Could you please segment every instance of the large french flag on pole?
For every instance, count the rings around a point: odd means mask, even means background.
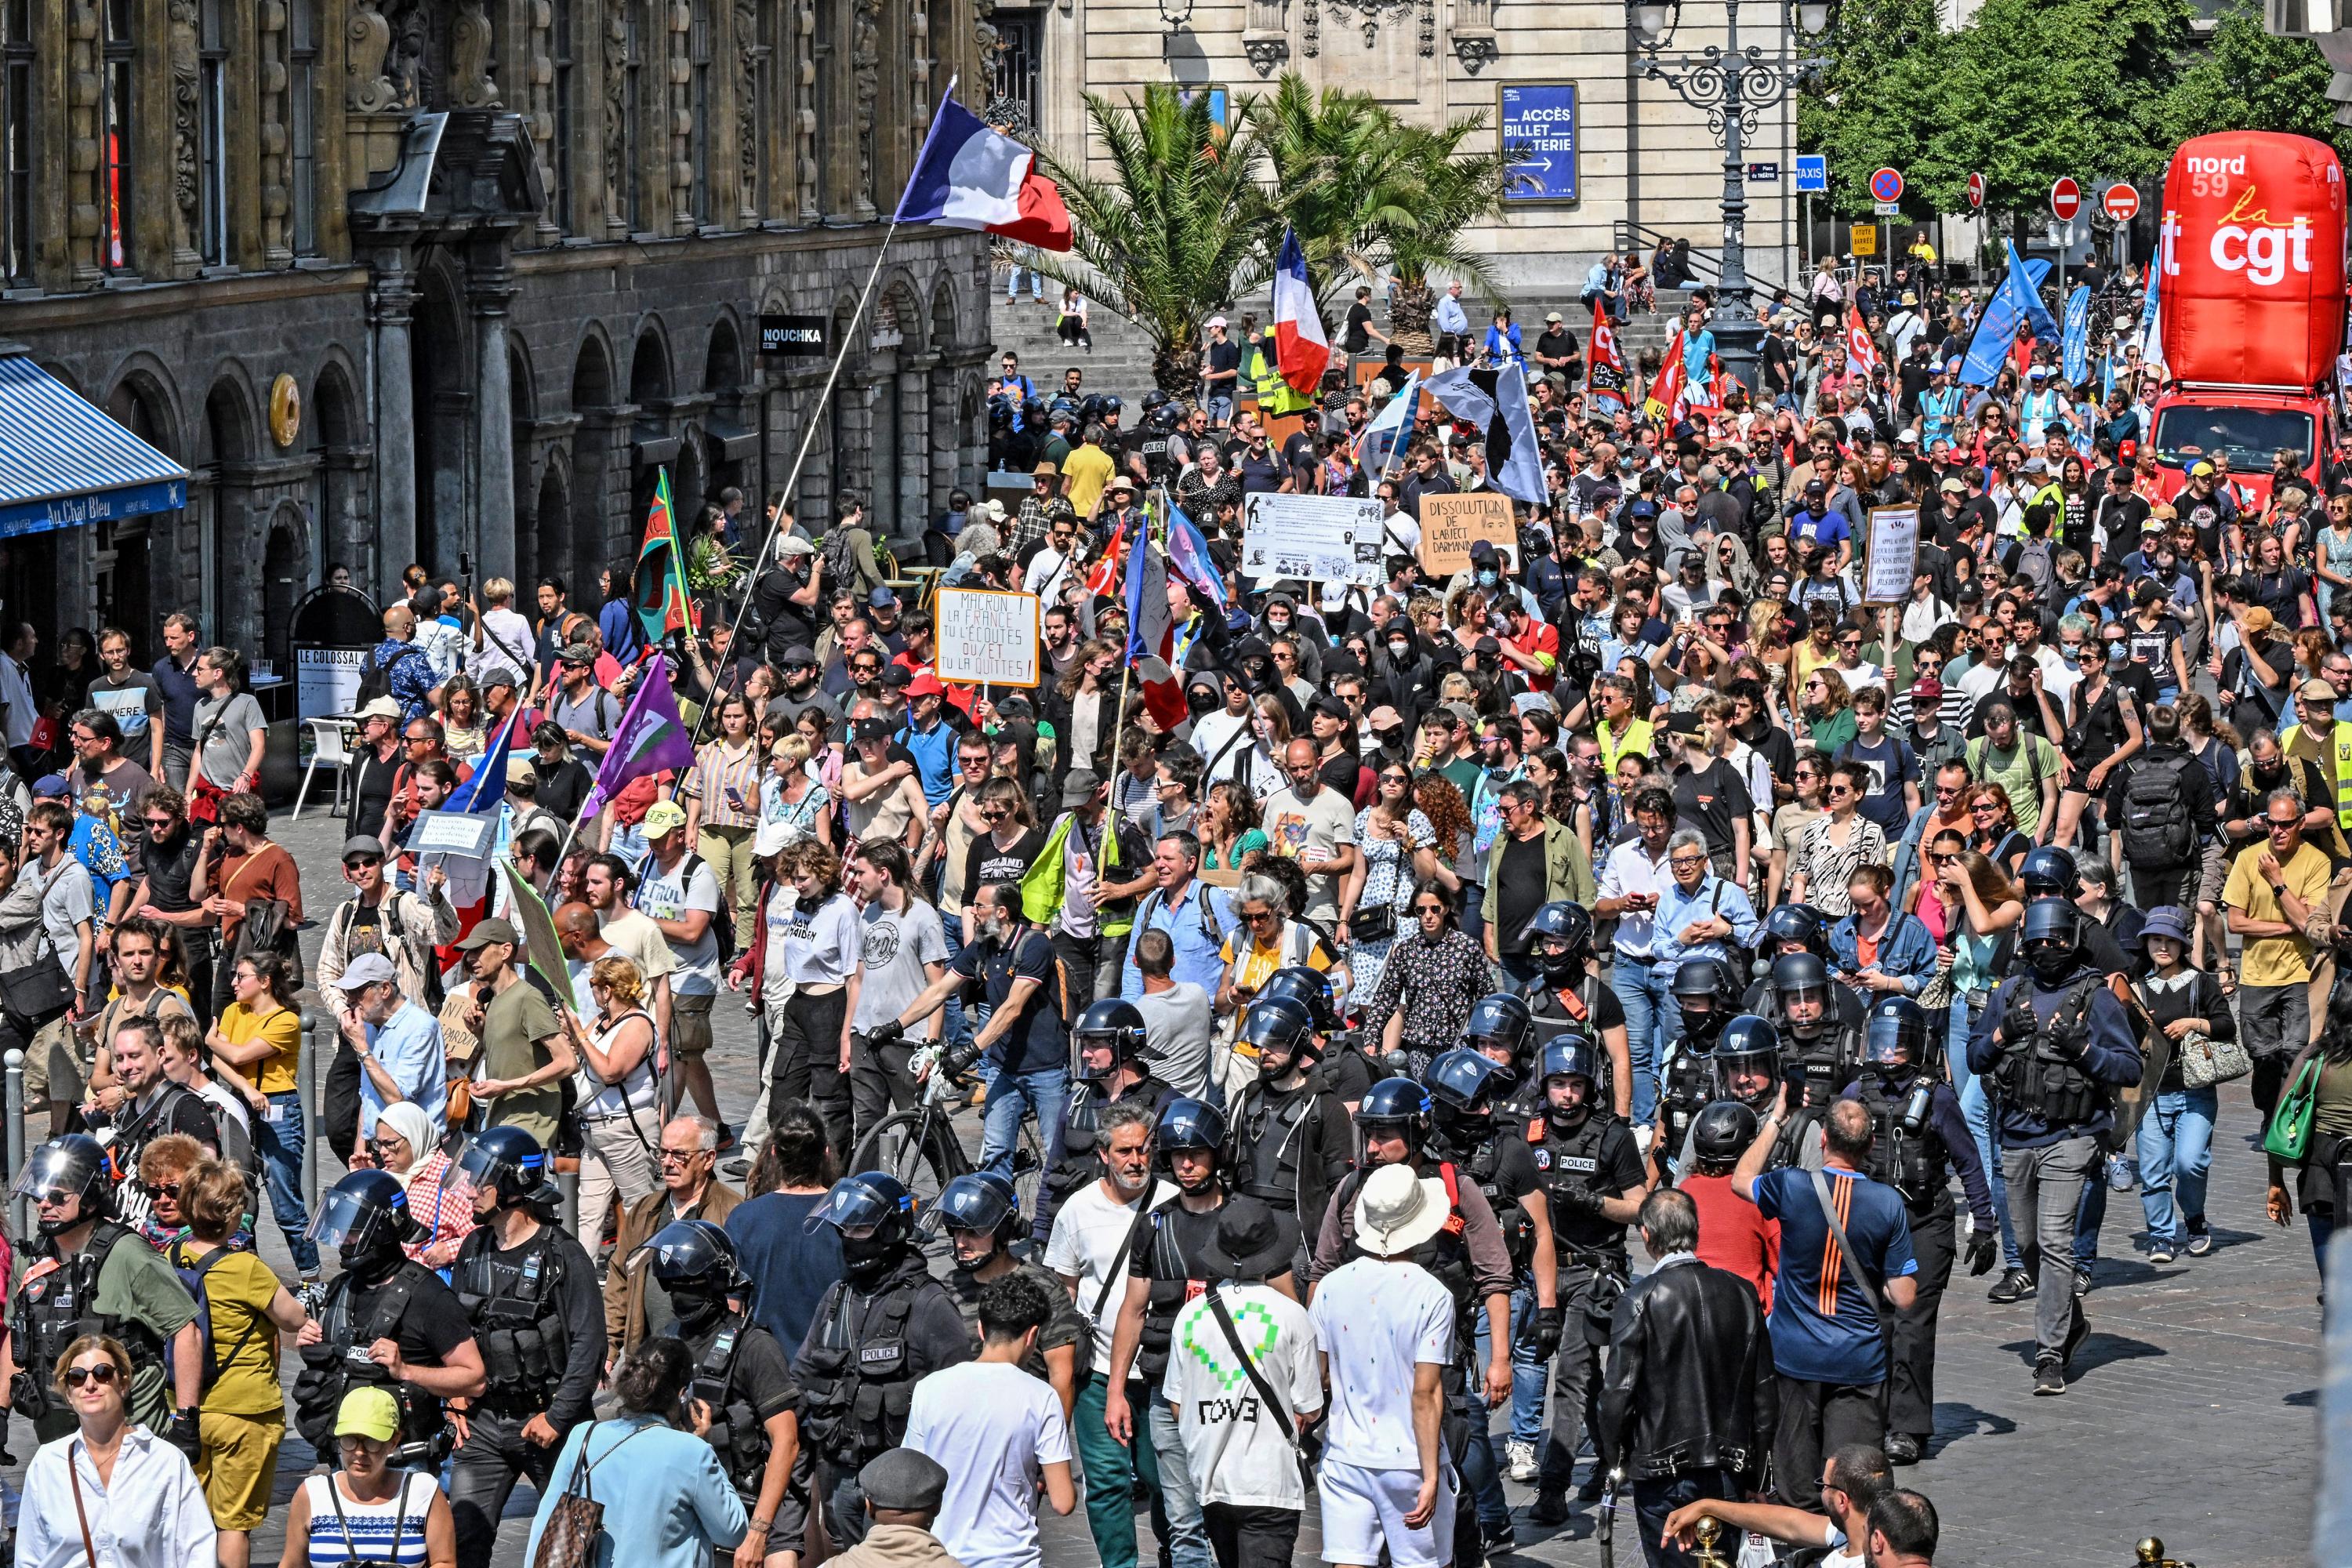
[[[1171,731],[1188,716],[1182,681],[1174,669],[1176,630],[1168,599],[1166,561],[1160,547],[1147,537],[1134,540],[1129,560],[1127,591],[1129,631],[1127,653],[1135,681],[1148,710],[1163,731]]]
[[[1273,278],[1273,323],[1276,331],[1278,369],[1285,383],[1302,396],[1316,395],[1331,353],[1308,280],[1303,251],[1293,230],[1286,226],[1278,263]]]
[[[1023,241],[1042,249],[1067,251],[1073,243],[1069,215],[1055,184],[1034,170],[1035,154],[1030,148],[992,128],[949,96],[942,99],[893,221],[982,230]]]

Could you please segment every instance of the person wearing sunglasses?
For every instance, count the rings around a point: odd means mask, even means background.
[[[219,1535],[188,1458],[135,1416],[131,1357],[121,1342],[111,1336],[82,1335],[33,1373],[51,1383],[60,1413],[57,1430],[27,1467],[16,1560],[26,1564],[58,1564],[99,1559],[123,1568],[174,1568],[218,1561]]]
[[[416,999],[428,1013],[438,1012],[441,968],[433,949],[457,940],[460,918],[448,898],[446,876],[436,865],[425,875],[423,893],[394,889],[385,874],[385,848],[376,838],[353,836],[343,846],[342,872],[353,896],[328,916],[315,977],[322,1003],[338,1016],[352,1010],[359,1002],[343,982],[345,972],[362,953],[377,954],[388,961],[400,995]],[[348,1166],[361,1137],[363,1070],[346,1036],[328,1068],[320,1110],[329,1145]]]

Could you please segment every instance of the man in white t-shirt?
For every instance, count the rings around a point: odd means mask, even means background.
[[[1141,1213],[1174,1199],[1178,1188],[1151,1175],[1153,1114],[1145,1103],[1124,1101],[1104,1106],[1095,1136],[1106,1174],[1066,1197],[1056,1211],[1045,1256],[1045,1267],[1060,1276],[1093,1327],[1093,1372],[1077,1394],[1073,1426],[1082,1470],[1087,1478],[1087,1522],[1101,1561],[1117,1568],[1132,1568],[1138,1559],[1130,1484],[1139,1473],[1158,1500],[1160,1491],[1157,1457],[1146,1432],[1132,1445],[1113,1440],[1105,1423],[1113,1335],[1124,1295],[1137,1221]],[[1129,1389],[1130,1405],[1149,1404],[1139,1382]]]
[[[982,1288],[979,1306],[982,1347],[976,1360],[931,1373],[916,1384],[903,1447],[926,1454],[948,1470],[948,1485],[931,1531],[964,1568],[1040,1568],[1037,1505],[1041,1482],[1046,1504],[1057,1514],[1068,1514],[1076,1504],[1069,1432],[1058,1396],[1050,1385],[1020,1367],[1055,1310],[1039,1281],[1016,1271]]]
[[[1199,1262],[1220,1282],[1180,1310],[1171,1330],[1173,1346],[1161,1392],[1172,1407],[1211,1544],[1220,1564],[1289,1563],[1293,1555],[1306,1498],[1294,1442],[1322,1405],[1321,1365],[1313,1325],[1306,1310],[1265,1280],[1291,1268],[1290,1251],[1270,1213],[1259,1205],[1227,1205]]]
[[[646,812],[642,828],[651,851],[641,869],[635,902],[639,912],[651,920],[667,943],[677,963],[670,977],[671,1012],[668,1046],[685,1093],[703,1115],[720,1127],[722,1148],[733,1142],[720,1116],[706,1058],[711,1043],[710,1014],[720,982],[719,921],[726,903],[717,876],[701,858],[690,854],[685,810],[666,797],[656,801]]]
[[[1356,1240],[1363,1255],[1322,1278],[1309,1309],[1333,1400],[1319,1479],[1325,1561],[1372,1568],[1385,1548],[1393,1568],[1443,1568],[1453,1557],[1454,1480],[1441,1444],[1442,1370],[1454,1360],[1454,1308],[1451,1295],[1437,1279],[1411,1259],[1411,1252],[1443,1228],[1451,1211],[1443,1181],[1419,1177],[1409,1164],[1377,1168],[1363,1183],[1354,1205]]]
[[[663,1038],[668,1037],[672,1014],[672,975],[678,963],[660,931],[648,917],[629,907],[628,897],[635,883],[635,872],[618,858],[608,853],[592,857],[583,868],[581,885],[585,900],[595,914],[603,941],[635,963],[646,982],[646,1005]]]
[[[1862,1443],[1843,1446],[1824,1458],[1819,1489],[1829,1516],[1776,1504],[1706,1500],[1685,1505],[1667,1516],[1661,1533],[1686,1552],[1696,1539],[1692,1533],[1701,1515],[1712,1516],[1732,1531],[1748,1531],[1803,1548],[1828,1547],[1820,1568],[1863,1568],[1865,1562],[1892,1560],[1866,1553],[1861,1545],[1871,1539],[1873,1511],[1881,1500],[1896,1491],[1892,1466],[1880,1449]],[[1727,1535],[1718,1547],[1726,1557],[1738,1553],[1738,1538]],[[1898,1528],[1914,1521],[1916,1509],[1898,1508]],[[1932,1552],[1933,1512],[1929,1508],[1927,1521]]]
[[[1360,863],[1354,842],[1355,812],[1350,799],[1321,783],[1319,750],[1313,740],[1301,737],[1288,743],[1283,767],[1291,785],[1269,797],[1263,806],[1263,824],[1272,853],[1294,858],[1308,877],[1307,908],[1297,912],[1326,926],[1337,923],[1339,885]]]

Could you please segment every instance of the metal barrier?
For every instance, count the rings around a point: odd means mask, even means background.
[[[304,1142],[300,1184],[305,1215],[315,1218],[320,1205],[320,1159],[325,1131],[320,1111],[320,1080],[318,1056],[318,1015],[307,1005],[301,1011],[302,1047],[298,1061],[297,1086],[304,1134]]]
[[[26,1055],[22,1049],[11,1048],[5,1055],[5,1156],[7,1173],[12,1187],[29,1158],[26,1130],[24,1081]],[[28,1201],[20,1195],[11,1200],[11,1234],[20,1241],[27,1236],[30,1217]]]

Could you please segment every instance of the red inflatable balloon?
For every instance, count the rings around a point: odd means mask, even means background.
[[[2199,137],[2181,144],[2167,174],[2160,235],[2162,345],[2167,368],[2180,382],[2307,390],[2330,372],[2344,341],[2346,321],[2345,189],[2342,167],[2335,152],[2320,142],[2291,134],[2233,131]]]

